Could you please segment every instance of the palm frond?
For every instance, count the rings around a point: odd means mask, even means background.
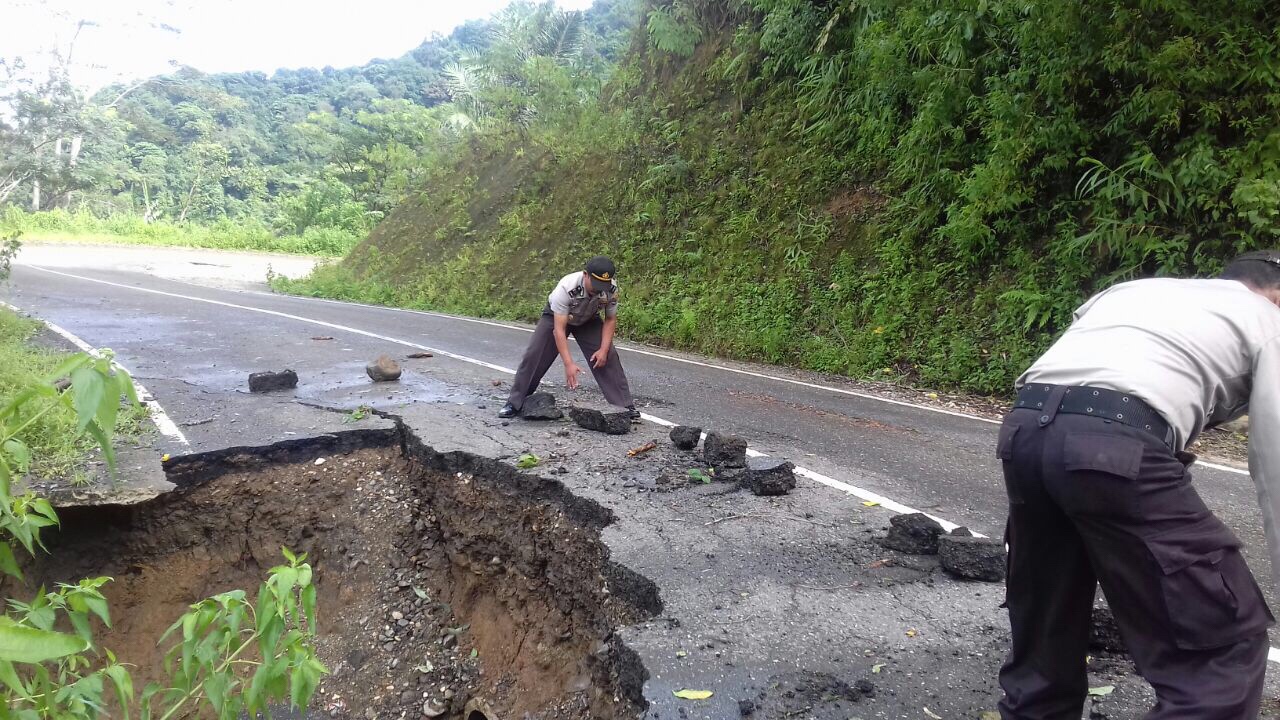
[[[563,62],[570,61],[580,56],[583,51],[585,43],[585,29],[584,16],[581,11],[557,11],[545,21],[537,43],[537,54]]]

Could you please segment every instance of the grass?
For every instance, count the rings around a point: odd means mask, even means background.
[[[23,433],[22,439],[31,447],[33,458],[31,477],[39,480],[62,479],[78,485],[89,481],[88,462],[94,445],[88,436],[76,436],[76,415],[70,407],[60,406],[39,419]],[[0,397],[6,402],[20,390],[53,370],[69,354],[35,346],[30,340],[43,328],[38,322],[0,308]],[[147,414],[144,407],[126,409],[122,412],[117,430],[117,439],[133,439],[141,434]],[[44,408],[42,401],[33,401],[29,412],[32,416]]]
[[[133,215],[119,215],[103,218],[87,213],[71,213],[63,210],[29,213],[11,207],[0,216],[0,236],[18,233],[25,242],[146,245],[256,251],[336,257],[345,254],[361,239],[348,231],[330,228],[310,228],[300,235],[278,236],[262,224],[224,220],[208,225],[159,221],[148,223]]]

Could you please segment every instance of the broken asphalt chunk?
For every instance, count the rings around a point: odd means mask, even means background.
[[[569,417],[580,426],[587,429],[614,435],[628,434],[631,430],[632,426],[629,410],[617,409],[607,411],[589,407],[576,406],[568,408]]]
[[[366,366],[366,371],[369,377],[375,382],[384,382],[397,380],[401,377],[402,371],[398,363],[386,355],[381,355],[372,363]]]
[[[938,539],[938,550],[942,566],[947,572],[960,578],[996,582],[1004,579],[1006,570],[1005,551],[1003,543],[997,539],[946,535]]]
[[[555,395],[544,392],[539,392],[528,396],[521,407],[520,416],[525,419],[532,420],[554,420],[561,419],[565,414],[557,407]]]
[[[930,555],[939,553],[939,536],[944,535],[944,530],[938,522],[922,513],[911,513],[890,517],[891,527],[887,535],[879,542],[883,547],[905,553],[921,555]]]
[[[249,375],[249,388],[251,393],[261,393],[296,388],[298,381],[297,373],[290,369],[277,372],[273,371],[256,372]]]
[[[711,432],[707,436],[703,444],[704,460],[706,464],[718,470],[726,468],[745,468],[747,443],[744,439],[734,436]]]
[[[678,426],[672,429],[669,436],[673,443],[678,449],[688,451],[695,449],[700,441],[702,428],[687,426]]]
[[[738,477],[740,485],[749,489],[757,496],[770,496],[785,495],[797,486],[794,471],[794,465],[790,462],[782,459],[769,457],[758,457],[748,460],[746,471]]]

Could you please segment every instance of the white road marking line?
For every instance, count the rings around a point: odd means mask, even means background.
[[[341,325],[266,309],[138,287],[61,272],[35,266],[29,266],[36,270],[80,280],[136,291],[189,300],[266,314],[318,325],[408,346],[513,375],[516,370],[415,343]],[[802,467],[795,467],[795,473],[829,487],[840,490],[900,514],[920,512],[874,493]],[[674,427],[677,423],[642,412],[642,419],[667,427]],[[1267,655],[1270,661],[1280,663],[1280,649],[1272,647]],[[949,531],[958,526],[954,523],[929,514]],[[768,456],[748,448],[748,454],[759,457]],[[899,401],[887,401],[902,405],[910,405]],[[766,378],[771,376],[759,375]]]
[[[764,373],[695,360],[644,349],[625,343],[620,343],[617,348],[630,352],[692,365],[807,387],[884,403],[992,424],[1000,425],[1002,421],[936,407],[887,398],[866,393]],[[296,295],[288,295],[249,290],[233,289],[229,292],[259,295],[276,298],[294,298],[303,300],[355,306],[397,312],[404,312],[532,333],[532,329],[510,324],[437,312],[385,306]],[[203,287],[186,281],[178,280],[176,282]]]
[[[908,402],[790,378],[679,357],[659,352],[641,349],[626,343],[618,343],[620,350],[703,367],[822,390],[919,410],[972,420],[988,424],[999,425],[1003,421],[935,407]],[[400,313],[408,313],[453,320],[531,333],[532,329],[516,325],[437,312],[393,307],[348,301],[238,289],[212,288],[183,280],[171,279],[171,281],[202,288],[277,298],[290,298],[308,301],[353,306]],[[1248,476],[1248,470],[1201,460],[1196,460],[1195,465],[1227,473]]]
[[[31,269],[52,274],[129,290],[199,302],[254,312],[303,322],[411,347],[508,374],[516,373],[513,369],[453,353],[445,350],[342,325],[267,309],[141,287],[128,285],[49,269],[32,265]]]
[[[136,393],[141,401],[148,409],[151,420],[161,434],[184,445],[189,445],[189,441],[150,392],[138,381],[132,378],[132,374],[122,365],[113,359],[111,364],[129,374]],[[67,330],[42,318],[41,322],[52,331],[72,343],[82,351],[94,357],[101,358],[102,354],[98,350]],[[15,312],[25,312],[21,308],[0,300],[0,304]]]
[[[1249,476],[1250,474],[1248,470],[1220,464],[1203,461],[1197,459],[1194,464],[1220,471],[1242,475]]]
[[[27,266],[40,271],[71,278],[125,289],[255,312],[307,323],[399,344],[512,375],[516,370],[414,342],[334,323],[267,309],[112,282],[34,266]],[[919,511],[875,493],[802,467],[797,467],[795,473],[832,488],[840,490],[868,502],[873,502],[893,512],[905,514]],[[677,423],[655,416],[642,413],[641,418],[665,427],[674,427]],[[938,522],[948,530],[958,527],[956,523],[935,517]],[[748,454],[755,457],[767,457],[767,455],[749,448]]]

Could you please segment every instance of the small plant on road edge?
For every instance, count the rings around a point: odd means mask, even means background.
[[[360,405],[359,407],[347,414],[343,421],[345,423],[351,423],[358,422],[366,418],[372,411],[370,407],[366,405]]]
[[[517,467],[521,469],[530,469],[540,465],[541,459],[537,456],[527,452],[519,457],[517,463]]]
[[[689,469],[687,475],[692,480],[701,482],[705,484],[711,484],[714,471],[712,468],[705,472],[699,468]]]
[[[271,706],[288,701],[293,708],[305,709],[326,669],[315,656],[316,595],[309,563],[285,549],[286,563],[271,569],[253,605],[243,590],[235,590],[198,602],[172,625],[160,642],[173,641],[164,659],[169,682],[151,685],[136,695],[130,671],[111,651],[94,644],[93,618],[110,627],[109,607],[100,589],[112,579],[101,577],[39,590],[29,602],[10,599],[0,627],[0,715],[28,720],[44,718],[96,718],[112,716],[110,694],[125,720],[134,712],[143,720],[167,719],[196,712],[203,703],[221,720],[268,713]],[[46,377],[20,390],[0,408],[0,572],[19,580],[23,579],[14,548],[15,542],[30,554],[41,548],[40,531],[59,522],[51,503],[29,491],[15,497],[11,485],[29,470],[34,455],[24,435],[45,414],[60,406],[73,407],[77,417],[76,433],[91,435],[114,473],[115,459],[111,441],[123,397],[132,407],[138,404],[129,375],[112,363],[109,350],[95,356],[81,353],[70,357]]]

